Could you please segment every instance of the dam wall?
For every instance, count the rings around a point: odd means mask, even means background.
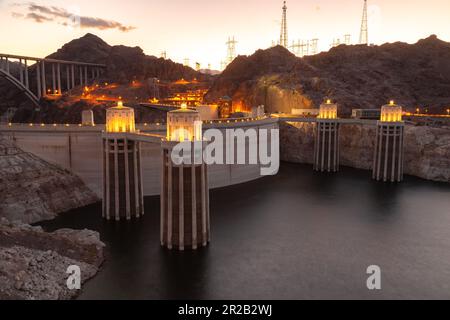
[[[57,165],[79,176],[88,187],[100,197],[102,193],[102,133],[105,125],[98,125],[91,127],[86,127],[77,125],[25,124],[0,125],[0,134],[6,138],[14,141],[18,147],[39,157],[46,161]],[[208,173],[210,188],[219,188],[246,182],[257,179],[261,177],[259,165],[225,165],[210,165]],[[159,143],[142,143],[142,165],[144,188],[144,196],[156,195],[160,194],[161,165],[161,147]],[[265,119],[250,121],[236,120],[215,122],[211,121],[204,124],[204,130],[211,128],[219,129],[225,137],[226,129],[278,129],[278,119]],[[164,137],[166,129],[164,125],[155,124],[146,125],[137,125],[137,129],[144,133],[158,134]],[[246,143],[247,151],[250,144],[247,139]],[[228,150],[224,144],[224,154]]]

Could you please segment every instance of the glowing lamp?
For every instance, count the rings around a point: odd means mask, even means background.
[[[381,111],[381,119],[379,119],[383,122],[402,122],[402,107],[395,104],[396,103],[392,100],[391,100],[388,105],[386,105],[382,106]]]
[[[116,107],[109,108],[106,113],[106,131],[110,133],[135,133],[135,120],[134,109],[127,107],[123,105],[122,101],[119,101]]]
[[[167,113],[167,140],[172,141],[202,141],[202,122],[199,115],[198,111],[189,109],[187,108],[187,104],[182,104],[180,109],[175,110]]]
[[[319,114],[318,118],[321,119],[337,119],[337,104],[332,103],[332,102],[329,98],[325,103],[321,105],[319,110]]]

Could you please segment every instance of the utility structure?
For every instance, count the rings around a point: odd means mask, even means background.
[[[167,116],[167,137],[162,143],[161,211],[160,226],[161,245],[169,249],[183,250],[188,249],[194,250],[208,245],[210,238],[209,190],[208,183],[207,166],[203,159],[203,152],[205,145],[202,136],[202,123],[198,112],[187,108],[185,103],[180,109],[169,112]],[[173,154],[174,148],[181,145],[189,150],[182,157],[177,155],[175,160]]]
[[[330,44],[331,48],[333,48],[339,46],[341,43],[341,41],[338,37],[337,39],[333,39],[333,41],[331,45]]]
[[[226,41],[227,49],[227,54],[226,63],[227,65],[231,63],[236,57],[236,46],[237,42],[234,37],[229,37],[227,43]]]
[[[308,52],[312,55],[314,55],[318,53],[318,41],[319,41],[316,37],[315,39],[311,39],[309,45],[310,43],[310,52]]]
[[[319,39],[315,38],[310,40],[305,41],[303,40],[293,41],[291,46],[290,48],[291,50],[296,56],[303,57],[307,55],[314,55],[318,53],[318,43]]]
[[[403,179],[403,155],[404,133],[404,123],[402,120],[402,107],[395,104],[393,100],[388,105],[384,105],[381,109],[381,117],[377,124],[376,137],[373,165],[373,179],[386,182],[401,182]]]
[[[284,1],[282,16],[281,28],[280,39],[279,44],[284,47],[287,48],[288,48],[288,40],[287,21],[287,8],[286,1]]]
[[[337,104],[331,102],[331,100],[328,100],[320,106],[320,111],[316,123],[314,157],[314,170],[322,172],[337,172],[339,169],[339,123],[337,115]]]
[[[369,41],[368,40],[368,21],[367,4],[367,0],[364,0],[363,14],[362,19],[360,34],[359,44],[368,45]]]
[[[141,169],[141,151],[140,142],[136,140],[136,135],[134,110],[132,108],[124,107],[120,100],[117,106],[107,110],[106,115],[106,129],[102,136],[103,142],[103,217],[108,220],[129,220],[133,218],[138,218],[144,215],[142,174]]]
[[[290,47],[292,52],[297,56],[301,56],[301,43],[299,39],[296,43],[296,41],[293,41],[291,47]]]
[[[149,78],[147,81],[147,86],[150,98],[153,100],[154,99],[160,99],[160,81],[158,78],[152,77],[154,78]]]
[[[345,34],[344,37],[344,44],[346,45],[350,45],[351,43],[351,35],[349,34]]]

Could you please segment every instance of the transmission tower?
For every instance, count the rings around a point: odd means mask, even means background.
[[[368,45],[368,23],[367,4],[367,0],[364,0],[364,4],[362,21],[361,28],[360,39],[359,43],[362,44]]]
[[[339,46],[341,44],[341,40],[338,38],[337,39],[333,39],[333,41],[331,45],[329,46],[332,48]]]
[[[226,41],[227,49],[227,56],[226,61],[227,65],[231,63],[236,57],[236,46],[237,42],[234,37],[230,38],[229,36],[227,43]]]
[[[318,52],[318,41],[320,40],[315,38],[310,41],[310,54],[312,55],[316,55]]]
[[[282,17],[281,29],[280,40],[280,45],[286,48],[288,48],[288,42],[287,23],[287,10],[286,1],[284,1]]]
[[[294,41],[293,41],[291,46],[291,50],[294,54],[295,55],[299,57],[301,57],[301,49],[302,49],[301,45],[301,41],[299,39],[298,42]]]
[[[350,45],[351,43],[351,36],[350,34],[346,34],[345,36],[344,34],[344,44],[346,45]]]
[[[184,61],[184,66],[189,67],[190,65],[190,59],[189,58],[185,58]]]
[[[301,45],[300,52],[301,52],[300,56],[302,57],[306,55],[309,55],[309,41],[308,41],[305,43],[302,39],[300,47]]]
[[[160,56],[162,57],[160,58],[167,59],[167,52],[166,51],[162,51]]]

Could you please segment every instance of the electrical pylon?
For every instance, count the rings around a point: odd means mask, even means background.
[[[282,17],[281,29],[280,38],[280,45],[286,48],[288,48],[288,42],[287,23],[287,10],[286,1],[284,1]]]
[[[367,4],[367,0],[364,0],[364,4],[363,13],[362,22],[361,26],[360,39],[359,43],[362,44],[368,45],[368,23]]]

